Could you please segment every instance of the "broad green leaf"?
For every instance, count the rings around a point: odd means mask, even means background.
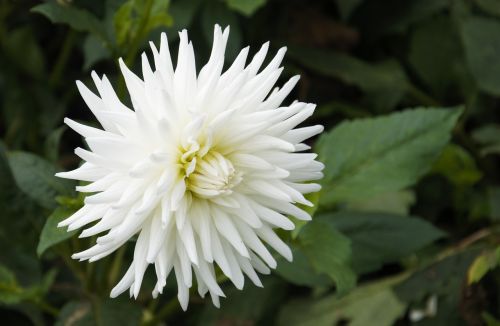
[[[377,194],[401,190],[412,185],[429,170],[432,164],[449,140],[453,128],[462,110],[458,109],[428,109],[420,108],[391,114],[387,116],[349,121],[342,123],[329,132],[323,134],[317,145],[321,161],[325,163],[324,177],[322,181],[323,185],[320,204],[324,206],[331,206],[337,203],[357,199],[369,198]]]
[[[302,48],[292,47],[287,55],[306,67],[320,74],[331,77],[337,78],[350,85],[360,87],[367,95],[371,102],[378,107],[385,109],[390,108],[397,104],[401,99],[407,90],[409,86],[405,73],[399,64],[395,61],[387,61],[375,64],[362,61],[354,57],[338,52],[308,48]]]
[[[471,17],[463,20],[461,24],[461,30],[468,66],[477,84],[480,89],[493,95],[500,95],[500,62],[498,59],[500,56],[500,23],[498,20],[482,17]]]
[[[299,300],[286,305],[280,314],[279,325],[304,326],[340,325],[359,326],[391,326],[403,315],[406,309],[406,304],[398,299],[391,289],[391,286],[401,281],[404,275],[360,286],[345,296],[340,298],[334,295],[330,295],[318,300]]]
[[[238,290],[231,285],[223,289],[228,299],[221,299],[221,308],[214,307],[211,302],[207,302],[204,309],[199,317],[197,325],[221,325],[225,324],[230,325],[249,325],[272,324],[272,320],[276,317],[276,310],[282,301],[285,294],[286,284],[278,279],[270,277],[260,277],[263,282],[263,287],[259,288],[252,284],[247,284],[248,279],[245,280],[245,286],[243,290]],[[210,300],[209,298],[204,300]]]
[[[455,185],[464,187],[471,186],[478,182],[482,178],[483,174],[478,168],[473,158],[466,150],[459,146],[454,144],[448,144],[445,148],[433,166],[433,171],[444,176]]]
[[[59,23],[68,25],[75,30],[84,32],[88,32],[98,37],[102,40],[107,42],[108,39],[105,30],[104,25],[91,13],[85,9],[81,9],[71,5],[65,4],[60,4],[56,2],[45,2],[47,3],[40,4],[32,8],[31,11],[45,16],[54,23]]]
[[[324,274],[317,273],[311,265],[311,263],[300,249],[292,247],[293,257],[293,261],[289,262],[281,257],[278,260],[278,265],[276,271],[276,273],[291,283],[302,286],[308,286],[312,287],[317,286],[327,286],[332,283],[331,279]]]
[[[261,7],[266,4],[266,0],[225,0],[229,8],[230,8],[246,16],[250,16]]]
[[[465,65],[465,61],[459,37],[456,32],[452,20],[446,16],[439,16],[429,21],[423,21],[415,30],[412,34],[410,42],[409,57],[409,61],[414,71],[428,87],[432,90],[433,94],[443,97],[449,92],[452,87],[457,85],[461,77],[462,73],[461,67]]]
[[[343,293],[355,286],[356,280],[356,276],[351,269],[350,265],[351,253],[350,240],[334,228],[331,224],[319,219],[315,219],[303,227],[299,235],[299,238],[302,250],[306,256],[311,262],[314,269],[321,273],[329,275],[335,282],[339,294]]]
[[[43,207],[50,208],[54,208],[56,204],[55,197],[62,194],[70,194],[72,191],[72,182],[55,177],[56,169],[52,164],[41,158],[33,154],[25,152],[11,152],[8,156],[9,161],[16,183],[21,190]]]
[[[382,213],[340,212],[331,214],[317,216],[316,219],[320,219],[335,226],[341,232],[351,240],[352,254],[352,265],[355,271],[359,273],[365,273],[379,269],[384,264],[397,261],[432,243],[445,235],[444,233],[425,220],[419,218],[402,216],[392,214]]]
[[[37,247],[37,253],[39,257],[49,248],[73,236],[77,232],[76,230],[69,232],[66,231],[66,228],[58,228],[57,224],[70,216],[75,212],[74,210],[62,207],[59,207],[49,216],[43,228],[40,236],[40,240]]]
[[[362,200],[354,200],[346,203],[344,210],[362,212],[380,212],[404,215],[408,215],[411,206],[415,203],[416,199],[414,191],[409,190],[401,190],[401,191],[382,193],[383,194],[378,194],[370,198]]]

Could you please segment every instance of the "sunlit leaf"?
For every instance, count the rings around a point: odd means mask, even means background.
[[[325,176],[322,181],[323,185],[320,204],[326,206],[330,206],[336,203],[349,200],[367,198],[377,194],[403,189],[414,184],[430,167],[450,138],[451,131],[461,113],[461,109],[425,109],[422,108],[395,113],[387,116],[370,119],[360,119],[342,123],[329,132],[323,134],[317,146],[321,159],[325,164]]]

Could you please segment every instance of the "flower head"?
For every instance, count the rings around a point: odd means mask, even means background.
[[[107,78],[92,73],[99,97],[78,81],[77,86],[84,100],[101,125],[102,129],[86,126],[66,118],[64,122],[85,138],[89,151],[78,147],[74,152],[86,162],[76,170],[56,174],[60,177],[86,181],[87,185],[77,187],[77,191],[89,193],[82,208],[59,225],[72,230],[91,224],[79,237],[99,235],[93,247],[73,255],[75,259],[95,261],[112,253],[137,235],[132,264],[111,293],[113,298],[130,288],[130,295],[137,297],[147,267],[153,263],[158,280],[152,292],[155,297],[162,292],[169,274],[174,271],[178,287],[178,297],[182,307],[186,309],[194,272],[200,295],[210,294],[215,305],[219,307],[219,297],[224,295],[216,280],[215,263],[239,290],[244,286],[244,273],[256,286],[262,286],[257,273],[267,274],[277,264],[268,246],[289,260],[293,258],[290,249],[274,232],[275,227],[290,230],[295,227],[287,216],[309,221],[310,216],[295,204],[312,205],[303,195],[320,189],[318,184],[305,182],[322,178],[323,165],[315,160],[316,154],[301,152],[310,149],[303,141],[321,132],[323,126],[296,127],[314,112],[315,105],[297,102],[285,107],[282,102],[298,81],[298,76],[291,78],[282,88],[271,90],[283,69],[279,67],[285,52],[283,47],[264,69],[260,69],[268,50],[268,43],[264,44],[247,66],[248,47],[243,49],[229,68],[223,73],[224,52],[230,30],[215,26],[212,52],[208,62],[197,74],[193,48],[185,30],[181,32],[177,64],[174,70],[171,59],[166,35],[162,34],[160,50],[151,43],[155,69],[151,68],[146,55],[142,55],[142,79],[131,72],[120,59],[120,65],[134,110],[130,109],[119,100]]]

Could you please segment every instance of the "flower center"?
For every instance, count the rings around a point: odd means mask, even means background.
[[[186,179],[186,186],[192,193],[204,198],[210,198],[222,195],[228,195],[232,193],[232,188],[241,182],[241,173],[236,171],[231,161],[227,159],[221,154],[213,149],[207,150],[200,149],[199,143],[192,143],[181,157],[180,161],[183,168]]]

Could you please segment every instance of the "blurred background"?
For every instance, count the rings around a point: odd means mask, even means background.
[[[64,0],[54,1],[0,0],[0,318],[2,325],[362,325],[500,325],[500,228],[500,1],[496,0],[133,0]],[[116,62],[120,56],[140,75],[140,55],[150,40],[159,45],[160,32],[167,31],[172,53],[177,53],[178,31],[186,27],[194,44],[198,68],[208,59],[215,23],[230,27],[226,66],[248,44],[252,55],[269,39],[272,53],[282,46],[288,46],[280,85],[297,73],[302,78],[290,98],[319,104],[309,124],[323,124],[328,132],[311,144],[326,166],[322,193],[311,198],[318,206],[312,223],[283,236],[294,250],[293,264],[280,259],[277,270],[265,278],[262,290],[246,282],[243,292],[224,282],[226,296],[220,309],[193,293],[188,311],[183,313],[177,302],[175,281],[168,281],[166,294],[153,301],[151,295],[155,272],[147,274],[137,301],[124,296],[111,300],[107,296],[132,259],[132,245],[92,265],[71,260],[71,253],[87,248],[93,239],[78,239],[75,233],[57,229],[56,224],[83,205],[71,182],[55,178],[54,172],[76,168],[80,162],[72,149],[83,144],[79,136],[62,125],[65,116],[90,124],[96,123],[76,90],[75,79],[91,86],[91,70],[107,75],[124,103],[130,103]],[[427,106],[433,110],[407,110]]]

